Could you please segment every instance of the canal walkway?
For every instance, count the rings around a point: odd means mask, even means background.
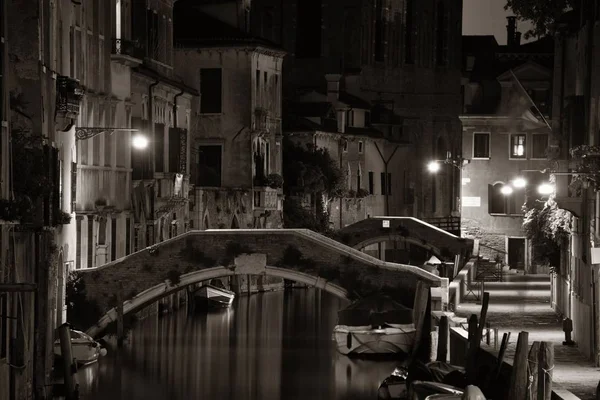
[[[596,387],[600,379],[600,370],[578,352],[577,348],[562,345],[564,334],[560,317],[550,307],[550,279],[548,275],[525,275],[515,274],[506,276],[504,282],[485,283],[485,291],[490,293],[490,300],[487,316],[487,320],[492,328],[498,328],[500,339],[505,332],[511,332],[511,336],[505,359],[513,359],[519,331],[529,331],[529,345],[536,341],[554,342],[555,359],[555,366],[553,372],[553,382],[562,388],[569,391],[583,400],[591,400],[596,399]],[[480,315],[481,307],[471,295],[460,304],[455,311],[456,316],[468,318],[472,314]]]

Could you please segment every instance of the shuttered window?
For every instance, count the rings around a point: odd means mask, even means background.
[[[219,68],[205,68],[200,70],[200,113],[207,114],[217,114],[222,112],[222,70]]]
[[[164,144],[165,146],[164,139],[164,131],[165,125],[156,123],[154,129],[154,146],[155,168],[155,172],[164,172]]]
[[[176,173],[182,173],[180,164],[181,156],[180,158],[181,148],[181,130],[177,128],[169,128],[169,140],[168,144],[169,148],[169,172]]]

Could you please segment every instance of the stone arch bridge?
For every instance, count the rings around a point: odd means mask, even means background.
[[[96,302],[103,315],[96,325],[89,328],[87,332],[96,337],[112,322],[116,320],[115,299],[121,297],[125,314],[138,310],[189,285],[214,278],[235,275],[268,275],[292,280],[314,286],[340,297],[354,299],[375,292],[386,293],[407,306],[412,307],[416,286],[419,281],[442,292],[442,299],[447,296],[448,280],[429,273],[419,267],[385,262],[319,234],[303,229],[250,229],[246,230],[219,230],[191,231],[103,266],[79,272],[85,285],[86,300]]]
[[[435,255],[442,260],[453,261],[455,255],[460,255],[463,262],[467,260],[471,253],[473,246],[473,240],[459,237],[424,221],[411,217],[394,217],[378,216],[365,219],[341,229],[338,233],[338,237],[341,242],[356,249],[361,250],[370,245],[395,240],[415,245],[424,249],[431,255]]]

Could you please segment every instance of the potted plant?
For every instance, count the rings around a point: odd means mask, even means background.
[[[100,211],[102,211],[107,205],[107,200],[104,198],[98,198],[95,202],[95,208]]]

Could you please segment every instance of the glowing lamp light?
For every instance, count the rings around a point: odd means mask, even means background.
[[[132,144],[134,148],[139,149],[146,149],[149,143],[148,138],[142,135],[135,135],[132,139]]]
[[[542,183],[538,188],[538,193],[542,195],[549,195],[553,193],[554,191],[554,185],[553,185],[549,183]]]
[[[516,188],[523,188],[527,185],[527,181],[523,178],[522,177],[518,177],[513,180],[512,185]]]
[[[429,172],[434,173],[438,172],[440,169],[441,168],[438,162],[433,161],[428,164],[428,168]]]
[[[509,195],[513,193],[513,188],[511,186],[505,185],[501,188],[501,193],[504,195]]]

